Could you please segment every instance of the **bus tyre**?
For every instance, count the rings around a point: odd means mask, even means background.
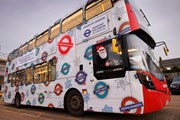
[[[69,92],[67,96],[66,102],[66,106],[68,113],[74,116],[82,116],[84,112],[83,109],[84,111],[84,104],[82,96],[78,91],[74,90],[73,90]]]
[[[15,104],[16,108],[20,108],[21,106],[21,98],[20,94],[17,94],[15,98]]]

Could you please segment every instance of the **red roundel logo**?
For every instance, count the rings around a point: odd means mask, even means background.
[[[21,101],[23,101],[25,97],[24,93],[22,91],[21,96]]]
[[[54,105],[51,103],[49,103],[48,106],[50,108],[54,108]]]
[[[48,53],[47,52],[43,52],[41,59],[44,63],[45,62],[48,56]]]
[[[128,97],[124,98],[121,104],[122,109],[124,107],[125,108],[129,108],[127,107],[132,108],[134,108],[132,109],[136,108],[136,110],[134,114],[140,114],[141,112],[141,107],[143,106],[141,101],[140,103],[136,98],[131,97]],[[123,113],[128,114],[129,114],[129,110],[131,109],[127,110],[123,110]],[[128,101],[129,102],[130,101],[134,103],[131,105],[126,105]]]
[[[63,92],[63,86],[62,88],[61,83],[60,85],[59,83],[55,85],[54,89],[54,93],[58,96]]]
[[[70,50],[73,46],[72,40],[70,36],[68,35],[66,35],[62,37],[58,43],[58,49],[61,54],[66,55]]]

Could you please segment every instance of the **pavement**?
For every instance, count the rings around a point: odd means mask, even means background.
[[[171,100],[170,104],[166,107],[159,111],[147,114],[141,115],[125,115],[121,114],[105,113],[99,113],[85,112],[84,116],[80,117],[74,117],[70,115],[64,111],[59,109],[49,108],[40,107],[24,106],[23,105],[21,109],[17,109],[14,105],[4,103],[1,99],[0,102],[0,120],[179,120],[180,118],[180,95],[173,95],[172,97],[171,95]]]

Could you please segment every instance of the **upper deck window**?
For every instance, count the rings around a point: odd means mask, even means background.
[[[18,57],[19,51],[18,49],[14,51],[12,55],[13,60],[14,59]]]
[[[57,24],[51,28],[50,33],[50,39],[52,39],[59,35],[60,33],[60,24]]]
[[[49,36],[48,32],[49,34],[49,31],[45,31],[44,33],[40,34],[37,38],[36,42],[36,46],[39,46],[44,43],[48,41]]]
[[[19,49],[19,56],[20,56],[27,52],[28,50],[28,43],[25,44],[21,47]]]
[[[35,48],[35,39],[34,39],[30,41],[29,44],[29,48],[28,49],[29,51]]]
[[[90,4],[86,7],[86,20],[88,20],[92,18],[97,15],[98,15],[107,10],[111,8],[112,8],[112,4],[111,0],[100,0],[96,1]]]
[[[74,13],[65,19],[63,20],[62,25],[62,33],[63,33],[69,30],[82,23],[83,19],[83,10],[82,9]]]

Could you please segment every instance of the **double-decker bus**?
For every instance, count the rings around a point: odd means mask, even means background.
[[[99,112],[103,112],[131,114],[142,114],[160,110],[170,102],[170,93],[165,78],[162,73],[155,58],[153,53],[154,49],[157,45],[151,36],[148,30],[147,19],[135,5],[132,0],[90,0],[83,6],[67,16],[62,18],[56,22],[48,29],[39,34],[9,54],[8,61],[6,65],[4,91],[4,101],[7,103],[14,103],[18,108],[22,105],[27,105],[60,108],[67,110],[72,115],[78,116],[82,115],[84,111]]]

